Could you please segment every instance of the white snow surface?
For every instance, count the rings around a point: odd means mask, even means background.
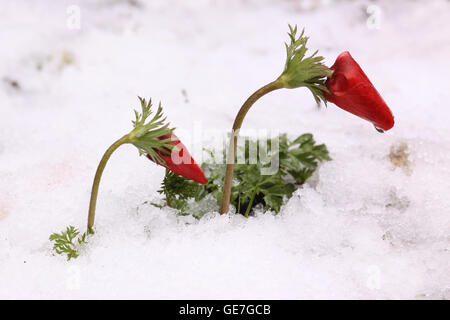
[[[84,298],[215,299],[450,299],[450,62],[450,2],[444,0],[426,1],[212,1],[145,1],[141,0],[51,1],[3,0],[0,13],[0,299]],[[311,131],[319,143],[326,143],[334,160],[324,163],[305,186],[297,191],[278,215],[259,213],[249,218],[212,212],[200,220],[178,216],[171,210],[141,204],[156,199],[164,169],[139,156],[133,146],[123,146],[113,154],[104,172],[97,205],[96,232],[78,258],[67,262],[64,256],[53,256],[48,236],[71,224],[85,231],[90,190],[95,170],[102,154],[113,141],[131,130],[132,110],[139,107],[137,95],[163,101],[164,110],[182,141],[189,147],[195,159],[202,156],[190,142],[194,127],[223,132],[229,131],[238,108],[253,91],[280,75],[285,59],[284,44],[288,23],[305,26],[311,50],[318,49],[330,66],[340,52],[348,50],[360,64],[394,112],[396,125],[384,135],[376,132],[372,125],[332,105],[318,110],[306,89],[276,91],[259,100],[249,113],[243,127],[250,129],[277,129],[292,137]],[[389,160],[390,146],[408,144],[408,167],[397,167]],[[379,30],[367,27],[367,6],[375,4],[382,12]],[[80,29],[67,28],[68,6],[75,4],[81,9]]]

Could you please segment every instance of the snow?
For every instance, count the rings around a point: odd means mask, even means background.
[[[0,81],[0,299],[26,298],[281,299],[450,299],[450,144],[449,107],[450,1],[425,1],[237,1],[118,1],[14,1],[3,1],[0,11]],[[323,164],[311,180],[288,201],[279,215],[259,213],[252,218],[210,212],[200,222],[190,217],[177,217],[171,209],[159,209],[142,203],[155,198],[165,170],[138,156],[133,146],[123,146],[114,153],[104,172],[97,205],[96,232],[78,258],[67,262],[63,256],[53,256],[48,236],[70,224],[85,230],[90,189],[98,161],[108,146],[131,129],[132,109],[138,107],[137,95],[162,101],[165,112],[196,160],[201,162],[201,142],[208,144],[214,131],[220,136],[230,129],[239,106],[252,91],[279,76],[283,65],[287,23],[305,26],[311,50],[318,48],[329,66],[340,52],[348,50],[360,64],[393,110],[396,121],[395,128],[379,135],[370,124],[332,105],[318,110],[306,89],[275,91],[258,102],[246,117],[244,128],[278,130],[293,137],[311,131],[319,143],[326,143],[334,160]],[[378,30],[369,26],[366,8],[375,4],[382,14]],[[81,10],[80,29],[71,29],[66,25],[75,5]]]

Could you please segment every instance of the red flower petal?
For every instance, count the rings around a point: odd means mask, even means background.
[[[168,135],[163,135],[157,139],[162,140],[172,138],[173,141],[171,141],[168,143],[175,146],[170,154],[164,154],[158,150],[156,151],[161,158],[165,161],[166,165],[164,165],[158,162],[156,163],[163,166],[175,173],[179,175],[195,181],[202,184],[206,184],[208,181],[205,176],[201,168],[197,165],[185,146],[181,142],[176,135],[172,134]],[[152,160],[149,155],[146,156],[151,160]]]
[[[356,61],[352,57],[347,51],[340,54],[331,68],[334,72],[332,76],[326,80],[326,85],[330,93],[325,93],[326,99],[341,108],[349,112],[373,123],[375,127],[385,130],[391,129],[394,124],[394,118],[391,111]]]

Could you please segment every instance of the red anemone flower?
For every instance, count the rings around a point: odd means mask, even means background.
[[[190,179],[202,184],[206,184],[208,181],[205,176],[201,168],[197,165],[195,161],[190,154],[187,149],[181,142],[175,134],[168,134],[160,137],[157,139],[162,140],[172,138],[172,140],[168,143],[175,146],[170,153],[164,154],[158,150],[156,151],[161,158],[165,161],[166,165],[158,162],[156,163],[163,166],[175,173],[186,178]],[[147,156],[151,161],[152,159],[148,154]]]
[[[388,130],[392,128],[394,124],[394,118],[391,111],[371,82],[358,64],[352,57],[348,51],[339,54],[334,64],[330,69],[334,70],[332,76],[327,79],[326,85],[330,93],[325,93],[326,99],[341,108],[355,115],[373,123],[376,129]]]

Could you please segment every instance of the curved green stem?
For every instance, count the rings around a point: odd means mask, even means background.
[[[283,83],[280,78],[262,87],[251,95],[245,102],[242,106],[237,115],[234,122],[230,139],[225,177],[224,183],[222,200],[220,212],[222,214],[227,213],[229,210],[232,182],[234,167],[236,149],[238,134],[244,119],[247,113],[253,104],[260,98],[266,94],[277,89],[284,88]]]
[[[88,233],[93,233],[93,228],[95,217],[95,212],[98,193],[99,186],[102,174],[107,162],[112,154],[117,148],[123,144],[130,143],[130,138],[129,133],[115,142],[107,149],[102,158],[97,168],[92,187],[89,208],[88,223],[87,225],[88,229]]]

